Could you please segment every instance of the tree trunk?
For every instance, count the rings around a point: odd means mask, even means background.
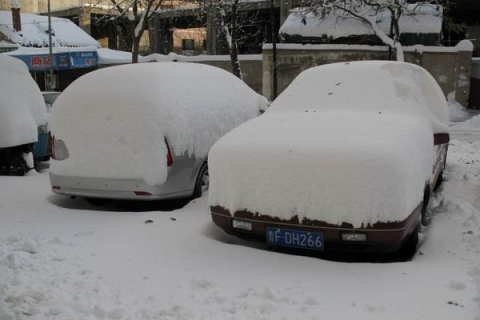
[[[135,37],[133,45],[132,56],[132,63],[138,63],[139,53],[140,43],[141,37],[143,33],[143,32],[137,37]]]
[[[230,54],[232,69],[233,74],[240,79],[242,79],[240,63],[238,56],[237,35],[237,14],[238,4],[239,0],[235,0],[232,4],[232,9],[231,13],[232,25],[230,50]]]
[[[136,0],[133,5],[133,20],[131,24],[132,32],[132,52],[132,63],[138,63],[139,47],[140,39],[142,34],[137,35],[136,32],[136,28],[138,21],[137,22],[138,4]]]

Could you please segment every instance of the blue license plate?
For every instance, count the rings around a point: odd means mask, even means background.
[[[315,232],[311,232],[289,229],[283,229],[277,228],[267,227],[266,232],[266,239],[268,244],[290,247],[307,249],[320,250],[324,250],[323,233]]]

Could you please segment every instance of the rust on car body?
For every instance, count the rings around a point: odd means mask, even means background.
[[[338,225],[330,224],[322,221],[306,219],[299,220],[298,216],[294,216],[292,219],[286,220],[244,210],[236,211],[233,216],[230,211],[220,206],[215,206],[211,207],[211,213],[213,222],[230,234],[255,239],[265,239],[267,227],[289,228],[313,232],[322,232],[325,240],[325,250],[362,251],[366,252],[370,251],[381,252],[395,252],[400,248],[408,237],[416,228],[421,213],[422,203],[420,203],[410,215],[404,221],[378,222],[372,225],[367,225],[360,228],[354,228],[351,224],[345,223]],[[342,232],[359,233],[367,233],[367,242],[346,242],[341,239]],[[252,231],[241,230],[233,228],[232,223],[234,219],[251,222],[252,226]]]

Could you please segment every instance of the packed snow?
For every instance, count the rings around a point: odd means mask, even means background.
[[[480,135],[480,117],[475,117],[467,121],[461,122],[456,123],[452,125],[452,130],[454,130],[457,134],[459,133],[475,135]],[[480,114],[480,111],[476,110],[476,114]]]
[[[269,108],[269,112],[297,112],[295,113],[345,110],[346,111],[363,111],[374,112],[385,111],[405,114],[428,115],[434,133],[441,133],[448,132],[449,110],[442,91],[432,76],[422,67],[408,63],[400,63],[392,61],[362,61],[358,62],[345,62],[328,64],[306,70],[289,85],[288,92],[279,96],[274,103],[275,108]]]
[[[210,204],[223,206],[233,212],[243,209],[282,219],[288,220],[297,215],[300,221],[304,218],[323,221],[337,225],[347,222],[357,228],[380,221],[400,221],[406,219],[422,200],[425,183],[430,179],[433,160],[433,135],[425,120],[395,115],[365,113],[354,114],[345,112],[320,112],[313,115],[279,114],[265,115],[242,126],[218,142],[213,148],[209,156],[210,184]],[[364,126],[357,126],[360,120]]]
[[[165,136],[177,157],[186,154],[200,159],[205,158],[211,146],[223,135],[240,124],[259,115],[261,109],[269,102],[231,74],[218,68],[199,64],[162,62],[119,66],[94,71],[78,79],[67,88],[56,101],[53,108],[51,124],[53,136],[65,142],[69,153],[69,158],[61,161],[52,160],[51,172],[57,175],[83,177],[141,179],[152,185],[163,183],[167,176]]]
[[[362,35],[375,34],[371,25],[361,20],[338,9],[331,14],[322,17],[311,12],[307,12],[302,8],[293,9],[280,29],[278,33],[282,36],[286,35],[299,35],[305,37],[317,37],[326,36],[333,39],[355,35]],[[438,34],[442,31],[443,11],[443,7],[439,5],[417,4],[408,4],[399,20],[399,28],[402,33],[434,34]],[[383,9],[378,12],[373,8],[365,7],[355,11],[358,15],[364,17],[368,20],[375,19],[376,25],[381,32],[385,34],[390,34],[391,14],[389,10]]]
[[[232,213],[245,209],[252,212],[288,220],[295,216],[340,225],[345,222],[357,228],[378,222],[404,221],[421,202],[426,183],[430,182],[435,155],[433,144],[433,133],[448,133],[448,108],[441,90],[427,71],[414,65],[394,62],[371,61],[331,64],[309,69],[298,76],[292,83],[272,104],[264,115],[240,126],[218,141],[209,153],[210,187],[209,205],[226,207]]]
[[[0,55],[0,101],[0,148],[10,147],[30,143],[36,142],[38,135],[37,126],[47,124],[47,114],[46,107],[39,88],[31,76],[25,63],[15,58],[3,55]]]
[[[265,245],[248,242],[227,235],[212,223],[205,196],[173,211],[161,202],[146,208],[130,203],[100,207],[89,206],[82,198],[72,199],[52,194],[49,188],[48,169],[39,174],[31,172],[25,177],[0,177],[0,320],[103,320],[107,319],[164,320],[302,319],[415,320],[428,319],[449,320],[453,319],[480,320],[480,142],[453,140],[450,144],[445,183],[431,201],[429,210],[433,215],[432,224],[422,232],[419,250],[413,260],[405,263],[351,262],[337,262],[343,258],[320,258],[270,251]]]
[[[227,55],[210,55],[188,56],[180,55],[172,52],[167,55],[158,54],[156,53],[145,56],[139,56],[139,62],[193,62],[216,61],[230,61],[230,57]],[[99,64],[101,65],[118,64],[131,63],[132,59],[132,53],[128,52],[102,48],[97,50],[99,58]],[[262,61],[262,55],[256,55],[253,54],[249,55],[239,55],[239,61],[249,61],[253,60]]]
[[[21,13],[21,31],[17,31],[13,28],[12,15],[12,11],[0,11],[0,33],[4,35],[7,39],[24,47],[49,47],[48,24],[48,16],[44,16],[27,13]],[[93,46],[99,48],[100,44],[94,39],[74,23],[68,19],[55,17],[51,17],[52,33],[52,46],[69,47],[74,47]]]

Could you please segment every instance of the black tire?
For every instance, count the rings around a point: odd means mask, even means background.
[[[436,182],[434,187],[433,189],[434,193],[440,187],[444,180],[444,171],[446,167],[447,155],[448,149],[448,145],[447,145],[446,149],[445,153],[446,151],[443,161],[443,165],[442,170],[439,175]]]
[[[444,180],[443,173],[445,172],[442,170],[439,175],[436,182],[434,187],[433,190],[433,191],[437,191],[439,187],[440,187]]]
[[[24,176],[30,169],[27,164],[23,156],[23,153],[19,152],[16,152],[13,157],[11,162],[10,173],[11,176]]]
[[[208,167],[208,163],[209,162],[205,161],[200,168],[195,184],[194,191],[192,197],[193,199],[201,197],[205,191],[207,191],[209,187],[209,178]]]
[[[421,226],[428,226],[430,223],[431,218],[428,214],[427,210],[430,198],[430,189],[431,188],[427,187],[424,193],[424,195],[422,203],[421,214],[421,218],[420,223],[421,221]]]

